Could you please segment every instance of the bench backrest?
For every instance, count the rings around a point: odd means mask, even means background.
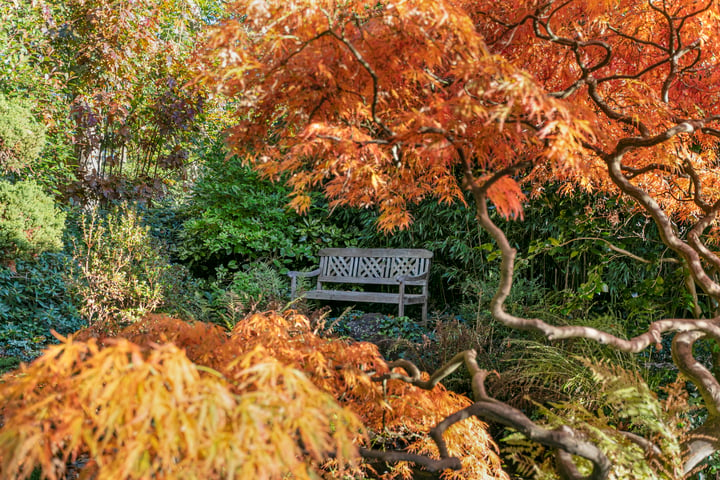
[[[396,277],[400,275],[422,275],[428,273],[433,252],[423,249],[372,249],[350,248],[327,248],[319,251],[320,263],[320,271],[318,282],[352,283],[367,284],[390,285],[397,284]],[[406,285],[427,285],[427,277],[423,280],[407,281]]]

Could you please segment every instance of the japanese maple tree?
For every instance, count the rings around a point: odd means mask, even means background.
[[[663,334],[673,334],[672,351],[676,366],[699,390],[709,415],[684,443],[684,473],[720,448],[720,385],[710,369],[693,355],[693,347],[701,338],[720,342],[720,318],[656,319],[642,335],[627,340],[590,327],[552,325],[536,318],[522,318],[509,314],[504,305],[511,290],[517,253],[489,213],[490,204],[504,217],[522,217],[525,192],[537,191],[549,183],[565,182],[567,193],[575,188],[620,193],[632,199],[657,225],[662,239],[689,271],[689,285],[720,301],[720,258],[713,249],[720,199],[716,142],[720,133],[719,6],[713,1],[616,0],[612,1],[423,0],[371,1],[296,0],[292,1],[239,1],[231,5],[232,17],[216,27],[201,52],[203,82],[236,99],[238,124],[229,131],[228,144],[270,178],[283,178],[294,188],[292,204],[301,211],[309,208],[309,190],[322,189],[333,204],[380,207],[379,227],[388,230],[409,225],[408,205],[431,195],[444,202],[463,201],[463,189],[471,190],[480,224],[492,235],[502,252],[501,279],[490,308],[494,317],[508,326],[538,332],[551,340],[583,337],[632,353],[660,343]],[[421,382],[409,363],[407,381],[430,388],[449,371],[464,363],[473,375],[475,403],[440,423],[446,425],[475,414],[519,430],[541,444],[558,449],[557,468],[562,478],[607,478],[613,465],[600,448],[569,427],[546,429],[517,410],[494,399],[483,386],[487,372],[477,366],[474,351],[462,352],[430,382]],[[593,463],[589,473],[580,473],[573,454]],[[628,438],[651,450],[653,441],[628,433]]]

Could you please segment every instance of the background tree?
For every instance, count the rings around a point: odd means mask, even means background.
[[[720,287],[715,278],[720,259],[711,248],[720,207],[715,146],[719,127],[716,2],[623,1],[619,2],[479,2],[411,0],[388,4],[305,0],[297,2],[234,2],[233,17],[215,28],[202,55],[207,67],[202,81],[238,100],[238,124],[230,130],[229,143],[237,154],[249,154],[258,169],[272,179],[287,172],[297,210],[309,208],[309,191],[321,187],[334,204],[380,207],[379,228],[405,227],[411,221],[406,206],[431,195],[444,202],[463,201],[462,189],[471,191],[479,223],[491,234],[501,251],[500,284],[491,303],[491,314],[507,326],[537,332],[551,340],[582,337],[632,353],[661,343],[663,333],[673,333],[672,352],[676,366],[700,391],[707,413],[706,420],[685,439],[682,475],[720,447],[720,385],[711,368],[693,356],[693,348],[702,341],[720,342],[720,318],[654,320],[642,334],[628,340],[590,327],[554,325],[508,313],[505,304],[512,287],[517,253],[491,215],[491,209],[505,217],[521,217],[526,192],[539,192],[549,183],[564,182],[567,194],[576,189],[621,191],[656,223],[662,240],[688,268],[688,288],[698,285],[703,294],[720,300]],[[566,426],[546,428],[488,394],[483,384],[488,372],[478,367],[473,350],[459,354],[433,380],[464,363],[472,374],[475,404],[443,420],[443,426],[475,414],[516,429],[535,441],[558,451],[556,465],[562,478],[606,478],[613,467],[609,459],[589,438]],[[630,431],[626,437],[652,450],[653,441]],[[591,461],[590,473],[581,473],[571,454]],[[431,388],[410,374],[405,380]]]
[[[154,0],[147,2],[131,2],[116,0],[70,1],[42,0],[35,2],[7,2],[0,9],[5,19],[1,27],[0,68],[6,80],[0,90],[17,95],[28,96],[42,114],[49,129],[51,144],[47,150],[43,167],[47,171],[57,170],[63,184],[77,180],[64,194],[79,200],[89,196],[102,200],[147,196],[163,189],[171,178],[184,175],[191,153],[204,140],[199,118],[206,110],[205,96],[184,87],[190,76],[186,60],[193,46],[195,34],[218,14],[221,5],[214,1]],[[212,131],[212,121],[205,124]]]

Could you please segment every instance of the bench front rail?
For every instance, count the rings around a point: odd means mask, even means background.
[[[320,267],[310,272],[287,272],[291,279],[291,297],[296,299],[297,289],[297,278],[303,277],[310,278],[317,277],[315,289],[303,293],[304,297],[309,299],[354,302],[384,303],[398,304],[398,314],[403,317],[405,305],[422,304],[422,318],[424,322],[427,318],[428,283],[432,252],[424,249],[388,249],[330,248],[319,251]],[[397,292],[358,291],[335,288],[328,289],[326,284],[365,285],[393,285],[399,287]],[[405,290],[407,286],[417,287],[421,293],[411,293]]]

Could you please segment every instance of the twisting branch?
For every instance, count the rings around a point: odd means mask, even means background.
[[[608,24],[608,29],[617,35],[633,42],[654,47],[666,53],[667,49],[661,45],[655,42],[648,40],[644,40],[632,35],[626,34],[616,27]]]
[[[689,475],[701,462],[720,449],[720,418],[711,418],[705,421],[703,425],[695,429],[687,439],[682,444],[685,452],[684,456],[686,459],[684,467],[684,474]]]
[[[661,456],[663,452],[658,445],[651,441],[641,436],[631,432],[620,430],[615,431],[619,433],[629,440],[642,448],[649,455],[655,457]]]
[[[712,6],[715,0],[708,0],[706,5],[697,10],[690,13],[680,18],[680,21],[678,25],[678,31],[681,29],[686,21],[691,18],[701,14],[709,10]]]
[[[452,373],[461,366],[463,361],[467,361],[465,357],[470,353],[466,352],[460,352],[453,357],[446,365],[437,370],[427,381],[422,380],[420,371],[412,362],[402,359],[387,363],[390,370],[390,372],[381,376],[375,377],[374,380],[380,381],[394,379],[400,380],[426,390],[432,389],[443,379]],[[398,373],[392,371],[395,367],[400,367],[406,370],[409,375]]]
[[[673,360],[681,372],[697,386],[711,417],[720,418],[720,384],[710,371],[697,361],[693,354],[693,346],[697,341],[705,336],[704,332],[694,331],[680,332],[674,337],[672,345],[672,354]]]
[[[686,158],[681,166],[653,163],[644,166],[640,168],[635,168],[624,165],[621,165],[621,169],[624,173],[625,177],[629,180],[633,179],[645,173],[658,171],[670,174],[678,174],[691,180],[693,189],[692,200],[698,207],[702,211],[706,214],[709,214],[712,208],[710,204],[705,201],[703,197],[703,190],[702,181],[690,162]]]
[[[489,397],[485,392],[484,382],[487,372],[479,368],[473,356],[472,361],[466,362],[473,379],[473,391],[476,403],[467,409],[472,414],[498,422],[516,429],[533,441],[562,450],[568,454],[558,456],[558,468],[566,479],[581,479],[598,480],[606,478],[610,468],[610,463],[606,456],[593,444],[578,439],[569,427],[551,431],[538,426],[518,410]],[[511,322],[506,323],[509,316],[504,311],[504,303],[510,292],[514,270],[514,262],[516,251],[510,244],[503,232],[490,219],[487,208],[486,195],[487,188],[502,177],[493,176],[481,186],[476,182],[471,163],[458,147],[458,153],[464,169],[465,182],[470,188],[475,199],[478,219],[483,227],[493,236],[501,251],[502,255],[499,286],[491,302],[491,311],[496,318],[506,324],[518,324],[513,316]],[[592,462],[593,469],[589,476],[582,478],[569,454],[584,457]]]
[[[630,167],[625,165],[621,165],[621,169],[624,173],[625,177],[629,179],[633,179],[641,175],[649,172],[658,171],[662,171],[666,173],[676,173],[678,169],[676,166],[667,165],[667,164],[652,163],[639,168]]]
[[[582,76],[572,84],[561,91],[548,93],[549,95],[558,98],[567,98],[581,87],[586,84],[592,73],[608,65],[612,57],[612,46],[605,42],[597,40],[583,41],[557,36],[553,31],[550,25],[551,18],[561,9],[572,2],[568,1],[559,5],[549,14],[545,20],[541,20],[539,12],[530,17],[533,22],[533,29],[537,37],[566,47],[570,47],[573,51],[577,65],[581,68]],[[591,66],[586,65],[583,59],[582,50],[589,47],[598,47],[604,50],[604,54],[601,59]],[[546,33],[542,33],[540,27],[542,27]]]
[[[669,103],[669,90],[671,85],[677,74],[677,58],[676,53],[681,41],[678,30],[676,30],[672,17],[665,8],[660,8],[655,5],[652,0],[648,0],[648,6],[665,18],[668,28],[668,33],[667,46],[664,50],[668,53],[668,57],[670,68],[661,89],[661,98],[664,103]],[[666,7],[665,2],[662,7]]]
[[[377,74],[372,67],[352,43],[347,40],[344,36],[331,31],[330,34],[331,35],[348,48],[348,49],[360,64],[368,73],[372,79],[373,91],[373,95],[371,103],[371,110],[373,121],[389,136],[395,136],[394,132],[380,119],[377,112],[377,108],[379,99],[379,80]]]
[[[650,132],[646,125],[637,118],[619,113],[610,107],[607,102],[603,99],[598,90],[598,84],[602,81],[591,77],[587,81],[589,97],[607,117],[638,129],[643,136],[649,136]]]
[[[542,427],[536,424],[521,411],[491,397],[487,394],[484,382],[489,372],[479,367],[476,360],[477,354],[475,350],[468,350],[458,354],[431,376],[432,381],[420,381],[417,367],[409,361],[393,362],[390,367],[401,366],[407,370],[409,375],[393,373],[375,377],[374,381],[383,381],[389,379],[403,380],[420,388],[429,389],[464,363],[471,376],[475,403],[450,415],[438,423],[429,433],[438,447],[441,459],[451,462],[443,436],[444,432],[454,424],[474,416],[495,422],[514,429],[522,433],[531,440],[567,454],[559,457],[558,467],[565,479],[572,480],[601,480],[607,477],[611,465],[609,459],[593,444],[584,440],[569,427],[565,426],[551,430]],[[581,456],[593,463],[593,471],[587,476],[580,475],[571,455]],[[398,460],[410,460],[401,452],[392,452]],[[384,459],[393,458],[385,455]]]
[[[658,227],[663,242],[686,261],[691,274],[699,286],[709,295],[720,298],[720,287],[705,271],[702,265],[700,255],[693,247],[683,241],[677,234],[671,221],[657,202],[649,193],[634,185],[622,174],[621,160],[625,152],[635,148],[661,143],[667,139],[682,132],[693,132],[694,126],[689,122],[685,122],[651,139],[626,138],[618,142],[615,154],[606,159],[609,174],[612,180],[623,192],[636,200],[648,213],[653,219]]]
[[[456,457],[446,457],[438,460],[422,455],[400,451],[385,451],[362,448],[358,448],[361,456],[368,459],[375,459],[390,463],[406,461],[420,465],[430,472],[440,472],[446,469],[459,470],[462,468],[461,460]]]
[[[617,98],[601,87],[608,82],[619,83],[625,80],[657,80],[657,94],[662,102],[669,103],[672,89],[684,72],[692,72],[704,60],[701,41],[683,37],[680,33],[690,20],[711,8],[714,0],[707,0],[689,13],[685,6],[659,0],[647,0],[648,5],[663,17],[659,20],[667,34],[663,38],[643,39],[613,27],[609,28],[623,43],[632,42],[652,59],[637,66],[621,68],[603,77],[596,65],[611,59],[613,51],[601,42],[585,42],[557,35],[553,30],[553,16],[570,2],[561,0],[556,2],[547,2],[531,16],[523,18],[521,23],[531,19],[533,32],[537,38],[566,49],[575,56],[572,62],[581,71],[561,91],[550,93],[553,97],[567,98],[586,85],[589,99],[605,117],[625,130],[633,129],[629,137],[620,139],[612,150],[603,154],[603,147],[585,142],[583,146],[606,162],[609,176],[622,193],[631,197],[650,215],[659,229],[662,240],[687,267],[692,285],[696,284],[710,296],[720,301],[720,284],[708,275],[706,268],[708,264],[716,271],[720,271],[720,256],[710,250],[702,241],[703,234],[720,216],[720,199],[705,199],[701,177],[688,161],[678,166],[653,164],[640,168],[631,168],[622,164],[624,155],[634,150],[657,146],[685,133],[701,132],[720,137],[720,128],[710,123],[720,120],[716,117],[685,120],[670,119],[670,127],[645,124],[629,103],[612,103]],[[720,317],[708,319],[662,319],[652,322],[645,333],[629,339],[623,339],[595,329],[579,326],[556,327],[536,318],[519,318],[505,311],[505,305],[511,289],[516,252],[502,231],[491,219],[488,210],[487,188],[499,177],[493,177],[484,183],[475,179],[472,162],[461,154],[465,178],[464,184],[470,188],[475,200],[479,222],[492,236],[501,252],[500,282],[489,307],[493,317],[509,327],[537,331],[550,340],[581,337],[628,352],[638,352],[654,344],[660,346],[663,333],[674,332],[672,352],[675,364],[700,390],[710,415],[708,421],[694,432],[695,438],[687,444],[686,473],[711,453],[720,449],[720,382],[693,355],[693,347],[702,337],[720,343]],[[654,197],[656,193],[643,188],[637,177],[652,171],[667,179],[685,177],[691,185],[678,201],[694,202],[702,216],[683,239],[674,224]],[[561,448],[558,457],[561,474],[574,479],[579,475],[566,449]],[[605,48],[604,54],[596,64],[585,55],[584,48]],[[519,26],[510,22],[495,22],[509,29]],[[468,409],[465,415],[477,413]]]
[[[319,33],[313,37],[301,43],[301,45],[285,57],[265,75],[269,77],[287,66],[287,65],[293,58],[301,53],[312,43],[327,35],[331,35],[333,33],[329,30],[326,30]]]
[[[703,188],[701,179],[688,159],[683,162],[683,172],[691,179],[694,189],[694,193],[693,198],[694,202],[706,215],[710,213],[712,207],[703,199]]]
[[[717,270],[720,270],[720,258],[702,242],[701,237],[705,229],[709,227],[715,220],[720,212],[720,199],[706,212],[706,215],[698,221],[696,225],[691,229],[687,236],[688,242],[699,254]]]
[[[563,477],[569,480],[601,480],[607,477],[611,465],[609,460],[597,446],[584,440],[569,427],[548,430],[536,424],[522,412],[489,396],[484,385],[488,372],[478,366],[474,349],[458,354],[431,376],[429,380],[423,381],[416,366],[409,361],[401,360],[390,364],[390,368],[403,367],[408,374],[393,372],[373,378],[377,381],[401,380],[422,388],[431,389],[441,380],[464,364],[470,373],[475,403],[468,407],[449,416],[440,422],[431,430],[430,434],[437,446],[442,460],[452,463],[442,435],[450,426],[471,416],[475,416],[496,422],[518,430],[531,440],[566,453],[558,455],[558,468]],[[489,230],[501,247],[503,254],[500,287],[493,300],[493,313],[503,312],[503,304],[511,286],[515,251],[509,244],[502,231],[490,221],[485,200],[487,189],[501,178],[527,166],[525,162],[519,162],[494,175],[482,183],[477,182],[472,171],[472,166],[462,150],[453,142],[465,170],[465,182],[475,196],[478,203],[478,214],[484,227]],[[404,452],[386,452],[364,451],[363,456],[370,455],[390,461],[407,460],[421,464],[433,466],[432,462],[422,464],[423,458],[412,458]],[[592,462],[593,468],[589,476],[581,476],[571,455],[583,457]]]
[[[664,59],[657,63],[636,74],[623,76],[619,76],[597,79],[591,74],[608,65],[612,57],[612,47],[606,42],[595,40],[586,42],[558,36],[554,33],[550,25],[551,17],[571,2],[567,1],[555,7],[543,22],[538,15],[533,17],[533,29],[537,37],[572,49],[575,57],[575,62],[581,68],[582,76],[571,85],[562,91],[553,93],[550,95],[561,98],[566,98],[583,85],[588,85],[588,91],[592,100],[609,118],[626,124],[638,129],[643,136],[649,136],[649,130],[639,119],[621,113],[613,109],[609,105],[602,97],[597,88],[598,84],[612,79],[629,78],[636,78],[668,62],[668,59]],[[582,58],[581,49],[593,46],[605,49],[605,53],[599,62],[592,66],[586,66]]]
[[[669,91],[678,74],[678,62],[681,57],[694,50],[699,52],[699,50],[700,41],[698,40],[686,47],[674,51],[670,57],[670,70],[663,84],[661,92],[661,98],[664,103],[669,103]],[[696,63],[700,57],[698,52],[698,56],[692,63]]]
[[[678,135],[685,133],[692,133],[702,128],[708,119],[700,119],[698,120],[686,120],[654,136],[646,135],[639,137],[627,137],[620,140],[618,142],[613,156],[617,156],[621,157],[630,150],[642,147],[650,147],[658,145],[665,142]]]
[[[555,7],[546,17],[545,21],[541,21],[540,15],[542,14],[541,10],[552,5],[552,3],[548,3],[544,7],[540,7],[532,17],[533,21],[533,28],[536,35],[540,38],[565,45],[570,45],[572,42],[566,39],[556,36],[550,26],[550,22],[553,16],[563,8],[570,4],[574,0],[566,0]],[[547,34],[543,34],[540,30],[541,25]]]
[[[506,325],[521,329],[538,331],[551,340],[580,337],[591,339],[603,344],[607,344],[624,351],[637,353],[653,344],[659,345],[663,332],[700,332],[695,334],[711,337],[720,342],[720,318],[707,320],[665,319],[653,322],[646,332],[629,340],[623,339],[596,329],[580,326],[570,326],[558,327],[550,325],[537,318],[522,318],[514,316],[505,311],[504,304],[511,291],[516,251],[510,244],[503,231],[490,219],[485,189],[475,181],[471,163],[462,156],[465,172],[466,182],[470,187],[475,199],[478,219],[483,227],[489,232],[496,242],[502,254],[499,285],[489,307],[494,317]],[[665,243],[683,257],[690,266],[693,277],[703,287],[709,290],[720,289],[707,275],[702,268],[697,252],[679,239],[672,229],[672,225],[658,204],[645,192],[631,184],[622,173],[620,166],[620,154],[607,161],[613,179],[623,192],[637,199],[653,217],[662,230],[661,235]],[[715,378],[696,375],[696,379],[705,383],[697,386],[710,392],[715,386]],[[720,398],[709,394],[708,399],[716,402],[715,408],[720,408]],[[620,141],[618,145],[618,151],[624,149]]]
[[[687,452],[684,470],[686,474],[690,472],[702,461],[720,448],[720,384],[710,371],[705,368],[693,355],[693,347],[696,342],[705,336],[700,332],[686,332],[678,334],[673,340],[672,353],[674,362],[683,374],[697,386],[707,408],[709,417],[701,426],[690,432],[689,439],[684,442]]]
[[[482,182],[483,183],[477,186],[479,192],[486,194],[488,189],[495,183],[503,177],[512,175],[521,170],[531,167],[533,164],[530,160],[525,160],[510,165],[496,172],[488,179]]]

